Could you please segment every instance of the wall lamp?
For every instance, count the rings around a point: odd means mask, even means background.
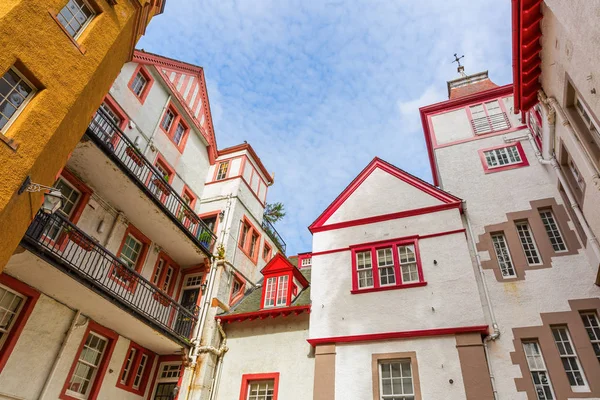
[[[42,207],[43,212],[47,214],[52,214],[61,208],[62,204],[63,197],[61,191],[56,188],[47,186],[32,182],[30,177],[28,175],[17,192],[19,195],[25,192],[33,192],[48,191],[44,193],[44,201]]]

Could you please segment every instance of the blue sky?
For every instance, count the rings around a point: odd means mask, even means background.
[[[275,226],[288,245],[288,255],[311,250],[312,238],[307,228],[373,157],[378,156],[413,174],[432,182],[418,111],[419,107],[447,99],[446,81],[457,77],[456,64],[451,63],[454,53],[464,54],[467,74],[489,69],[490,78],[499,85],[511,83],[511,45],[510,2],[494,0],[347,1],[307,0],[249,0],[239,1],[167,0],[165,13],[153,20],[138,48],[202,66],[205,71],[218,146],[222,148],[248,141],[253,146],[268,170],[275,173],[275,184],[269,189],[268,202],[281,201],[286,205],[287,216]]]

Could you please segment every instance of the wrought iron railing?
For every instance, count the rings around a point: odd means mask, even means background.
[[[134,143],[121,130],[112,118],[101,108],[97,110],[88,128],[88,136],[112,159],[116,162],[119,166],[173,221],[183,232],[202,248],[207,255],[211,254],[217,237],[212,231],[179,195],[175,191],[167,181],[165,176],[144,156]]]
[[[77,278],[93,290],[116,303],[121,307],[181,341],[188,342],[198,318],[198,309],[189,310],[174,300],[70,222],[59,212],[47,215],[40,210],[29,227],[22,241],[23,246],[65,272]]]
[[[476,134],[481,134],[500,131],[505,130],[510,128],[510,122],[505,112],[500,113],[473,119],[471,122],[473,129]]]
[[[274,227],[268,220],[263,218],[262,227],[268,236],[272,239],[276,246],[280,249],[284,255],[286,251],[286,243]]]

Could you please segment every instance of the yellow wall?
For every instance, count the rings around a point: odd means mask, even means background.
[[[41,89],[5,133],[6,139],[12,139],[19,147],[15,150],[0,140],[0,272],[13,253],[42,201],[42,193],[16,195],[17,191],[28,174],[34,182],[51,186],[61,168],[65,165],[69,155],[81,138],[94,112],[98,107],[124,63],[128,61],[131,53],[138,19],[142,9],[140,3],[145,4],[151,0],[133,0],[119,1],[112,7],[105,0],[87,0],[101,10],[77,40],[85,49],[84,55],[51,16],[49,12],[58,12],[68,0],[0,0],[0,74],[4,74],[8,68],[18,62],[34,77]]]

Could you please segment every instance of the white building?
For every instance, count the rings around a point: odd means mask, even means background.
[[[64,197],[62,209],[54,214],[37,213],[20,247],[0,276],[0,399],[162,399],[185,398],[204,399],[210,396],[215,366],[220,354],[216,349],[220,338],[214,317],[219,307],[226,308],[244,293],[247,280],[258,281],[261,270],[272,257],[286,248],[284,242],[263,218],[268,188],[274,181],[249,144],[217,150],[203,72],[200,67],[137,50],[132,62],[126,64],[56,182]]]

